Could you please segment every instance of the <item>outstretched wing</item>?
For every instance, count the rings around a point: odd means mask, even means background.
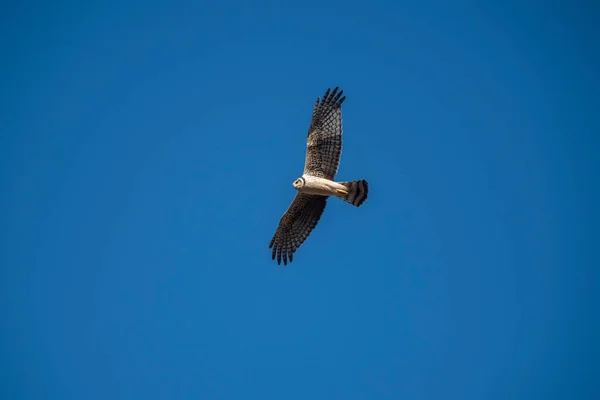
[[[286,266],[288,261],[293,262],[293,254],[305,240],[316,226],[326,206],[327,197],[315,195],[311,195],[299,192],[294,199],[292,203],[281,219],[278,227],[268,247],[273,249],[272,256],[273,261],[277,257],[278,264],[281,264],[281,258]]]
[[[324,95],[322,100],[318,97],[314,106],[312,120],[308,132],[306,157],[304,174],[321,177],[332,180],[337,172],[339,166],[342,147],[342,129],[341,106],[346,97],[342,97],[343,91],[338,92],[337,86],[333,91],[327,90]]]

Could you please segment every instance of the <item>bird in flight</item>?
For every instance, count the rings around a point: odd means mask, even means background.
[[[357,207],[361,206],[367,198],[369,186],[366,180],[361,180],[346,182],[335,182],[334,178],[339,168],[342,146],[342,129],[341,106],[346,97],[342,96],[343,92],[336,87],[333,91],[327,89],[322,99],[318,97],[313,108],[312,118],[308,132],[305,165],[303,175],[293,182],[293,186],[297,191],[295,198],[283,216],[269,246],[272,251],[272,259],[277,258],[277,263],[287,265],[288,258],[292,263],[294,253],[306,239],[317,224],[325,208],[328,197],[333,196],[341,199]]]

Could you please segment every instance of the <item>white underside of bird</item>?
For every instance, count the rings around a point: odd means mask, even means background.
[[[293,186],[300,192],[313,195],[328,196],[333,196],[341,199],[356,206],[360,206],[366,199],[368,194],[368,184],[365,180],[361,180],[349,182],[338,182],[328,179],[310,175],[304,174],[293,182]]]
[[[309,194],[317,195],[328,196],[342,197],[348,195],[348,188],[342,184],[328,179],[306,175],[301,176],[303,177],[305,184],[301,187],[297,190]]]

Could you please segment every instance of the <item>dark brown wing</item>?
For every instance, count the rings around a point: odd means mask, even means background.
[[[293,262],[293,254],[305,240],[316,226],[326,206],[327,197],[323,196],[305,194],[298,192],[292,203],[281,219],[278,227],[268,247],[273,249],[272,254],[272,260],[276,258],[279,265],[283,257],[284,266],[288,261]]]
[[[314,106],[312,119],[307,138],[307,147],[304,174],[326,178],[332,180],[337,173],[340,161],[342,146],[342,129],[341,106],[346,97],[342,97],[343,91],[338,91],[337,86],[333,91],[327,90],[324,95],[322,101],[318,98]]]

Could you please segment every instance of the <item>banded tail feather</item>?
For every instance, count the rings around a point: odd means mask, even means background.
[[[346,182],[339,182],[343,185],[348,189],[348,194],[339,198],[359,208],[366,200],[368,196],[369,187],[367,180],[356,180],[358,181]]]

